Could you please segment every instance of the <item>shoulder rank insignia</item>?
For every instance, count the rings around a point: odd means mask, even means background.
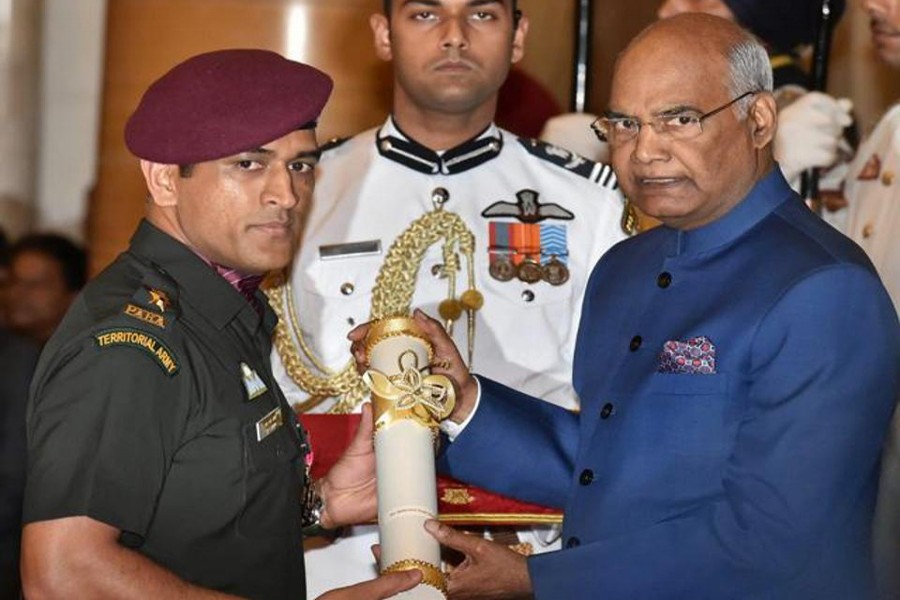
[[[146,287],[149,297],[149,303],[157,308],[162,314],[171,306],[171,302],[167,294],[160,290]]]
[[[320,145],[318,149],[319,153],[321,154],[339,147],[349,140],[349,137],[332,137],[325,143]]]
[[[536,223],[546,219],[569,220],[574,219],[574,214],[560,205],[553,203],[541,204],[538,199],[539,193],[530,189],[523,189],[516,193],[517,201],[513,202],[498,201],[488,207],[480,214],[484,217],[513,217],[524,223]]]
[[[268,388],[255,370],[245,363],[241,361],[240,366],[243,382],[248,395],[248,402],[253,400],[266,392]]]
[[[148,333],[139,330],[126,328],[112,328],[99,331],[94,334],[95,343],[102,349],[118,346],[129,346],[141,350],[150,355],[166,374],[173,376],[178,372],[179,366],[173,353],[156,337]]]
[[[519,138],[518,140],[525,150],[534,156],[557,165],[604,187],[611,189],[617,189],[617,180],[611,166],[593,161],[565,149],[540,140]]]
[[[857,177],[857,180],[862,181],[869,181],[877,179],[881,173],[881,160],[877,154],[873,154],[871,158],[864,165]]]

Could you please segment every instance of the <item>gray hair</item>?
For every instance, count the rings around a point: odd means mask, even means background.
[[[754,37],[748,37],[731,48],[728,57],[730,68],[730,82],[729,89],[732,97],[736,97],[751,91],[766,91],[771,92],[773,88],[773,76],[770,61],[766,50]],[[754,97],[750,96],[742,100],[735,105],[740,118],[745,118]]]

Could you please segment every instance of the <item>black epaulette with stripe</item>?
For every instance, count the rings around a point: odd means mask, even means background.
[[[339,147],[350,139],[350,137],[334,137],[319,146],[319,152],[324,153]]]
[[[590,160],[580,155],[565,149],[534,138],[518,138],[519,143],[531,154],[581,176],[603,187],[614,190],[618,189],[617,180],[612,168],[608,165]]]

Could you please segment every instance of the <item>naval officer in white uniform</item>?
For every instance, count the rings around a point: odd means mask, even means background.
[[[401,286],[414,286],[411,304],[437,316],[441,303],[458,298],[473,285],[484,298],[469,327],[464,311],[455,322],[452,335],[462,349],[472,346],[473,370],[566,408],[579,406],[569,378],[583,291],[592,266],[607,249],[627,236],[622,227],[629,214],[610,167],[536,141],[522,139],[493,125],[498,90],[511,65],[522,58],[528,23],[511,0],[476,3],[460,0],[420,2],[385,1],[384,12],[370,17],[377,54],[394,65],[393,115],[382,125],[336,145],[324,153],[301,251],[294,261],[288,284],[273,292],[273,301],[283,318],[272,366],[288,400],[305,412],[345,412],[359,408],[359,396],[328,397],[310,383],[310,374],[339,373],[350,364],[348,330],[370,319],[376,279],[392,243],[415,221],[436,207],[459,216],[475,239],[471,280],[465,255],[457,254],[447,263],[439,244],[430,247],[420,264],[395,265],[393,279]],[[371,577],[374,567],[369,547],[378,537],[373,526],[363,535],[358,527],[326,547],[306,552],[311,593]],[[531,537],[534,552],[543,550],[539,541]],[[455,291],[448,288],[449,279],[455,279]]]

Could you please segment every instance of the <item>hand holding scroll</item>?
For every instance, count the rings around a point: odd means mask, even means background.
[[[532,598],[532,587],[525,557],[511,550],[506,546],[486,539],[480,536],[464,534],[434,520],[426,522],[425,527],[442,545],[456,550],[465,556],[464,560],[446,575],[449,600],[500,599]]]
[[[319,482],[321,495],[324,501],[324,508],[321,519],[323,527],[327,529],[348,525],[369,522],[376,517],[376,505],[375,456],[373,442],[373,424],[370,403],[362,405],[362,415],[358,429],[348,448],[323,479]]]
[[[384,574],[372,580],[363,582],[352,586],[336,589],[319,596],[317,600],[378,600],[390,598],[403,591],[411,589],[421,581],[422,573],[415,570]]]
[[[456,404],[448,419],[458,423],[463,422],[472,410],[477,394],[477,385],[465,364],[453,341],[446,332],[440,322],[427,316],[423,311],[416,309],[413,314],[413,318],[427,336],[434,349],[434,359],[431,365],[431,373],[446,376],[453,382],[456,392]],[[348,339],[352,341],[351,350],[357,363],[357,368],[361,373],[366,371],[368,367],[364,341],[369,329],[369,324],[363,324],[352,330],[348,335]]]

